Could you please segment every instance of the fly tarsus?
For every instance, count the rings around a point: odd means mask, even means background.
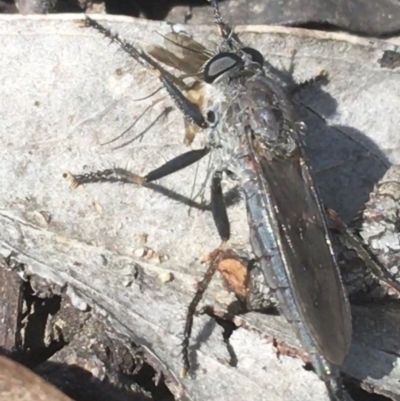
[[[132,183],[142,185],[146,182],[146,178],[130,172],[127,170],[120,168],[112,168],[83,174],[75,175],[69,172],[63,174],[63,177],[70,182],[70,187],[74,189],[81,185],[92,183],[113,182],[119,182]]]

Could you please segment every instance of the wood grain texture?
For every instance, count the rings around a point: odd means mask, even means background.
[[[180,345],[186,307],[206,267],[199,261],[220,244],[210,212],[202,206],[192,208],[190,215],[182,199],[190,197],[195,167],[162,180],[156,190],[116,184],[90,185],[71,190],[61,175],[69,171],[76,173],[113,166],[126,167],[137,173],[144,173],[186,150],[183,144],[183,120],[177,111],[157,123],[143,139],[120,149],[100,145],[126,130],[151,101],[136,101],[155,90],[160,85],[129,58],[95,31],[81,28],[82,20],[74,16],[24,17],[0,15],[0,75],[5,96],[1,96],[0,200],[0,252],[5,258],[12,250],[26,266],[26,273],[39,276],[62,287],[75,306],[83,310],[89,305],[104,316],[120,334],[143,347],[148,361],[164,372],[167,384],[177,398],[192,400],[257,400],[265,398],[282,401],[326,400],[325,388],[313,372],[305,370],[300,347],[287,323],[279,317],[251,313],[234,319],[237,328],[230,337],[230,347],[223,340],[223,329],[208,315],[196,318],[190,353],[197,371],[195,380],[178,378],[181,367]],[[325,70],[329,73],[329,83],[321,89],[312,86],[303,90],[296,99],[297,106],[309,129],[308,150],[325,202],[348,221],[361,209],[373,187],[391,163],[400,163],[399,114],[400,84],[399,71],[381,68],[377,61],[391,44],[345,35],[275,27],[238,27],[244,41],[266,54],[274,65],[288,69],[295,49],[294,78],[300,82]],[[398,312],[372,306],[354,308],[354,342],[342,371],[362,382],[369,390],[399,398],[398,352],[400,344]],[[144,47],[162,41],[161,35],[173,29],[167,24],[109,16],[102,20],[126,38]],[[249,250],[245,207],[239,202],[228,209],[232,224],[232,248]],[[213,305],[216,314],[223,313],[234,299],[216,279],[209,290],[203,304]],[[201,42],[218,42],[214,26],[184,27]],[[161,113],[163,104],[159,104],[142,118],[126,138],[131,138],[147,127]],[[204,182],[206,159],[197,173],[196,189]],[[299,357],[277,356],[276,342],[280,347]],[[164,273],[172,273],[174,280],[167,282],[162,279]],[[200,134],[193,146],[200,147],[202,139]],[[174,199],[164,197],[165,192],[172,193]]]

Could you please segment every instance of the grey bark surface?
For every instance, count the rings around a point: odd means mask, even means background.
[[[191,352],[196,371],[196,379],[180,379],[181,360],[180,347],[186,308],[206,267],[200,260],[220,244],[210,211],[200,207],[190,210],[179,199],[190,196],[197,167],[192,167],[159,181],[160,185],[175,193],[175,199],[165,197],[160,191],[119,184],[93,184],[71,190],[62,175],[67,172],[78,173],[117,166],[142,174],[188,149],[183,144],[184,121],[177,110],[161,120],[140,140],[119,149],[101,145],[126,130],[151,102],[165,94],[161,92],[150,99],[137,101],[159,88],[159,83],[125,54],[96,31],[82,27],[82,18],[75,16],[25,17],[0,15],[1,144],[0,149],[0,254],[5,257],[14,252],[30,274],[37,275],[64,288],[75,306],[83,311],[88,305],[106,317],[119,333],[148,350],[147,359],[164,362],[167,383],[177,398],[196,400],[257,400],[265,398],[282,401],[327,400],[324,385],[313,372],[303,370],[303,360],[283,355],[277,358],[274,341],[302,356],[299,345],[287,323],[280,317],[253,313],[234,318],[238,328],[230,338],[230,352],[223,340],[222,328],[206,315],[196,318]],[[395,50],[393,44],[345,35],[266,26],[237,27],[243,41],[260,50],[278,68],[289,69],[292,59],[296,81],[304,81],[325,70],[329,76],[329,83],[321,89],[306,87],[296,98],[298,108],[309,129],[308,150],[325,203],[348,221],[363,207],[373,187],[392,163],[400,163],[399,109],[400,93],[400,69],[380,68],[379,61],[385,50]],[[399,311],[376,306],[354,307],[354,342],[342,372],[361,381],[364,387],[398,400],[400,396],[398,359],[400,344]],[[175,28],[169,24],[108,16],[101,19],[124,38],[142,47],[162,42],[161,36]],[[248,231],[244,205],[240,202],[228,208],[232,226],[232,248],[248,249]],[[211,286],[204,302],[223,312],[233,299],[216,279]],[[166,101],[150,110],[124,138],[132,138],[149,125],[170,102]],[[218,43],[215,27],[199,26],[184,29],[202,43]],[[196,176],[196,189],[203,184],[207,163],[201,163]],[[174,280],[166,282],[165,273],[171,273]],[[200,146],[202,139],[200,134],[193,146]],[[142,252],[143,247],[155,252]]]
[[[227,0],[220,3],[221,13],[233,24],[264,24],[294,26],[302,26],[308,24],[332,26],[338,29],[369,36],[392,35],[398,34],[400,10],[398,2],[394,0],[386,0],[378,2],[366,2],[362,0],[341,1],[321,0],[285,0],[281,1],[269,0]],[[188,23],[193,24],[207,23],[212,20],[212,9],[206,6],[200,7],[194,6]],[[188,5],[178,5],[171,10],[167,17],[167,21],[179,22],[183,21],[188,12]]]

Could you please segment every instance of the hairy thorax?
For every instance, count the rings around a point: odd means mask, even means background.
[[[216,148],[216,153],[222,168],[227,168],[235,174],[237,169],[243,171],[241,167],[241,161],[252,158],[254,146],[263,146],[263,154],[268,154],[271,159],[278,157],[289,157],[295,153],[298,148],[299,132],[299,127],[295,122],[294,112],[287,97],[277,85],[261,71],[257,73],[250,73],[237,79],[232,79],[228,82],[223,81],[214,85],[210,92],[208,109],[215,114],[215,125],[209,130],[209,140],[212,146]]]

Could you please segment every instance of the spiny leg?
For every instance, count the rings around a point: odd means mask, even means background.
[[[186,376],[190,370],[189,349],[189,343],[191,336],[193,325],[194,316],[197,308],[205,293],[212,279],[223,256],[226,248],[226,243],[222,242],[219,248],[212,253],[211,262],[201,281],[197,283],[197,287],[196,292],[187,309],[185,326],[183,335],[182,350],[183,368],[181,374],[182,378]]]
[[[218,4],[218,0],[209,0],[213,9],[214,15],[214,19],[220,30],[220,33],[224,40],[228,43],[229,47],[233,50],[243,46],[237,35],[234,33],[232,28],[226,23],[224,21],[220,13]]]
[[[99,182],[128,182],[142,185],[174,173],[191,165],[198,161],[210,152],[210,148],[202,148],[204,149],[193,150],[180,155],[144,176],[137,175],[126,170],[119,168],[108,169],[79,175],[74,175],[69,172],[63,176],[71,181],[71,186],[75,188],[83,184]],[[185,329],[185,338],[183,344],[183,351],[184,369],[182,375],[186,375],[190,367],[188,355],[188,346],[193,324],[193,318],[196,308],[209,284],[219,262],[218,253],[215,258],[203,279],[200,283],[195,296],[189,306]],[[220,182],[216,181],[215,189],[211,191],[216,195],[222,195]],[[219,208],[224,199],[213,202]],[[229,234],[229,228],[221,232]],[[224,242],[220,247],[221,251],[224,247]],[[226,210],[222,215],[227,217]]]
[[[211,198],[211,206],[212,212],[217,229],[222,241],[221,245],[212,253],[211,260],[209,267],[204,275],[202,280],[198,283],[196,292],[189,305],[187,310],[185,328],[184,328],[182,348],[183,368],[181,374],[183,377],[187,375],[190,370],[189,349],[189,343],[192,331],[193,324],[193,320],[197,307],[202,299],[204,294],[208,287],[225,253],[227,241],[229,240],[230,234],[230,226],[225,204],[224,202],[221,184],[222,172],[217,170],[212,177]]]
[[[71,182],[71,187],[74,188],[84,184],[100,182],[121,182],[134,183],[140,185],[146,184],[172,174],[193,164],[209,153],[210,149],[208,148],[201,148],[203,149],[193,150],[182,154],[167,162],[163,165],[153,170],[143,177],[121,168],[115,168],[82,174],[78,175],[74,175],[70,173],[65,173],[63,176]]]
[[[361,259],[365,266],[383,285],[399,294],[400,294],[400,284],[392,277],[391,273],[382,266],[365,246],[360,238],[350,230],[333,209],[327,209],[328,221],[334,225],[329,228],[336,230],[339,234],[338,238],[343,245],[353,249],[357,254],[357,256]]]
[[[137,49],[129,43],[121,39],[118,34],[114,34],[108,29],[103,26],[96,21],[86,16],[85,22],[87,27],[93,27],[113,42],[116,42],[121,48],[123,50],[159,79],[177,107],[188,120],[202,128],[206,128],[208,126],[198,105],[192,102],[187,98],[173,81],[173,78],[169,77],[167,73],[163,71],[160,65],[144,52]]]

